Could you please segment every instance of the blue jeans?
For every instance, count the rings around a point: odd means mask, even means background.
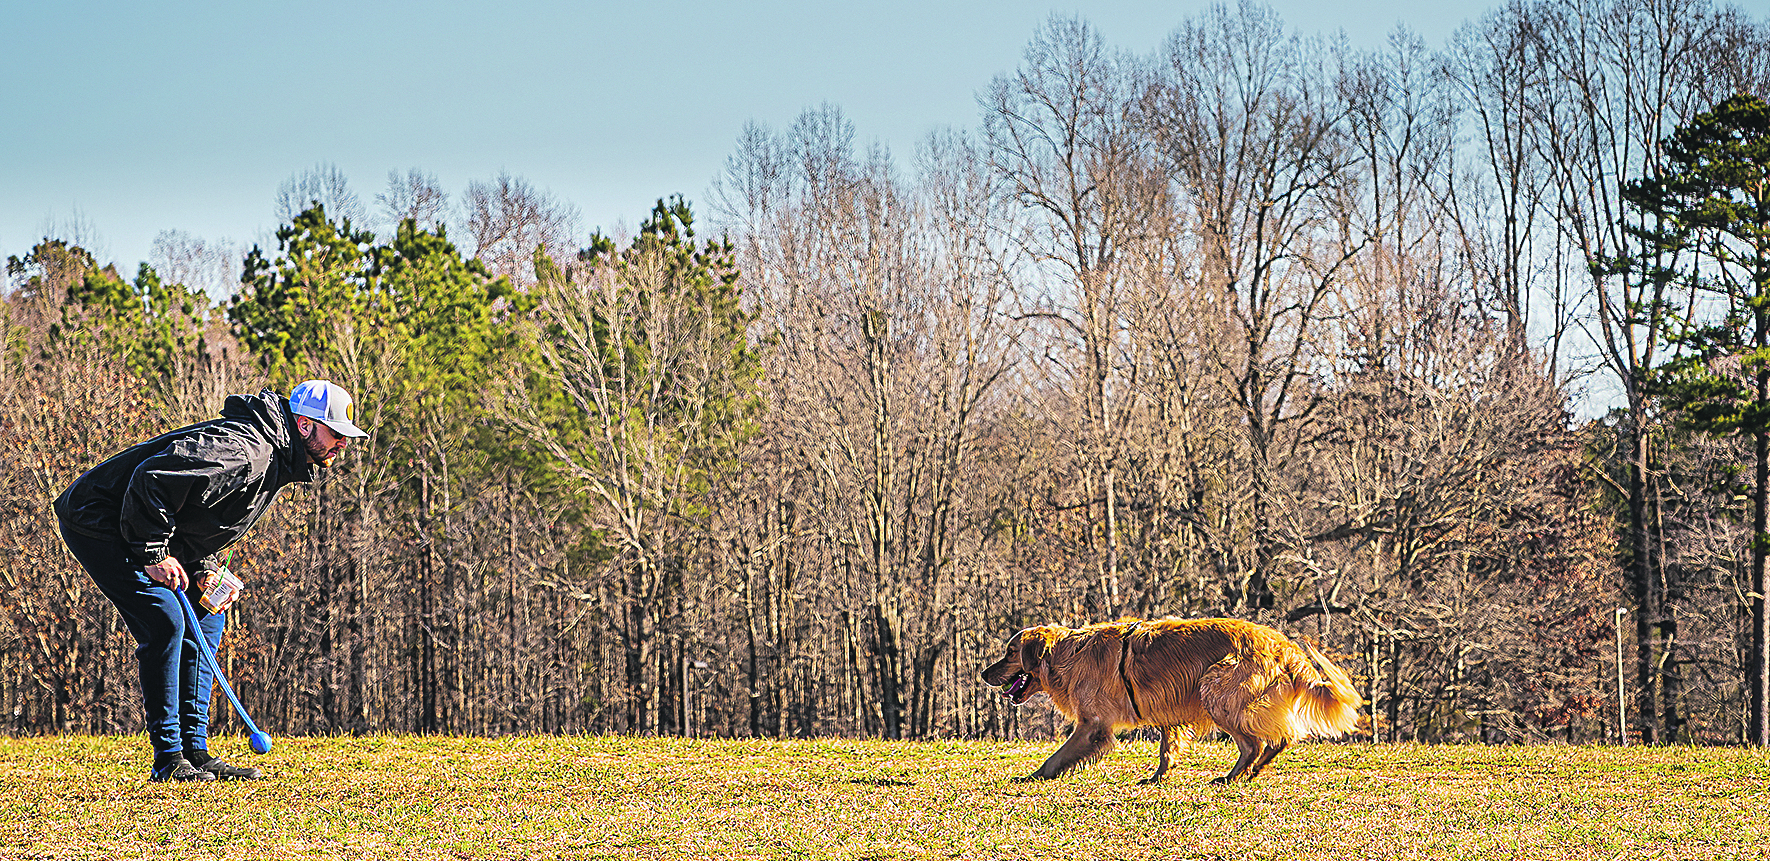
[[[127,546],[120,540],[107,541],[72,532],[63,524],[61,534],[68,547],[109,600],[115,604],[138,645],[136,654],[146,713],[148,737],[156,754],[206,749],[214,672],[200,656],[178,596],[172,589],[150,580],[141,566],[130,559]],[[226,613],[210,613],[194,598],[191,602],[202,634],[213,653],[220,645]]]

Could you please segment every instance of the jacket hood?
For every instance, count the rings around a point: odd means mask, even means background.
[[[305,450],[295,424],[294,416],[285,397],[267,389],[256,395],[233,394],[227,397],[220,414],[223,419],[242,421],[250,424],[283,455],[285,468],[299,481],[311,481],[314,475],[312,465],[305,456]]]

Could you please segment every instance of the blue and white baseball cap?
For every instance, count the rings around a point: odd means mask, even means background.
[[[352,398],[342,387],[324,380],[309,380],[298,385],[289,396],[290,410],[296,415],[305,416],[323,423],[341,436],[362,438],[369,435],[352,422]]]

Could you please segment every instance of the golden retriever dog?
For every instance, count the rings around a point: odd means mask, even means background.
[[[1236,742],[1240,755],[1228,774],[1211,782],[1223,785],[1244,774],[1251,780],[1294,740],[1313,735],[1336,737],[1355,728],[1362,700],[1349,677],[1309,643],[1301,648],[1271,627],[1235,619],[1184,620],[1172,618],[1149,621],[1127,618],[1076,629],[1053,625],[1023,629],[1010,639],[1004,657],[981,672],[983,680],[1019,706],[1038,693],[1047,693],[1057,710],[1076,724],[1068,739],[1036,772],[1020,780],[1053,779],[1073,767],[1097,761],[1112,750],[1118,730],[1146,726],[1161,728],[1161,748],[1156,771],[1141,783],[1158,783],[1169,769],[1177,731],[1183,729],[1194,739],[1219,727]]]

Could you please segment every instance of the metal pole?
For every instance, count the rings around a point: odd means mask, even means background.
[[[1623,746],[1629,745],[1626,716],[1626,699],[1624,685],[1622,621],[1628,610],[1619,606],[1614,612],[1616,636],[1616,648],[1619,744]]]

